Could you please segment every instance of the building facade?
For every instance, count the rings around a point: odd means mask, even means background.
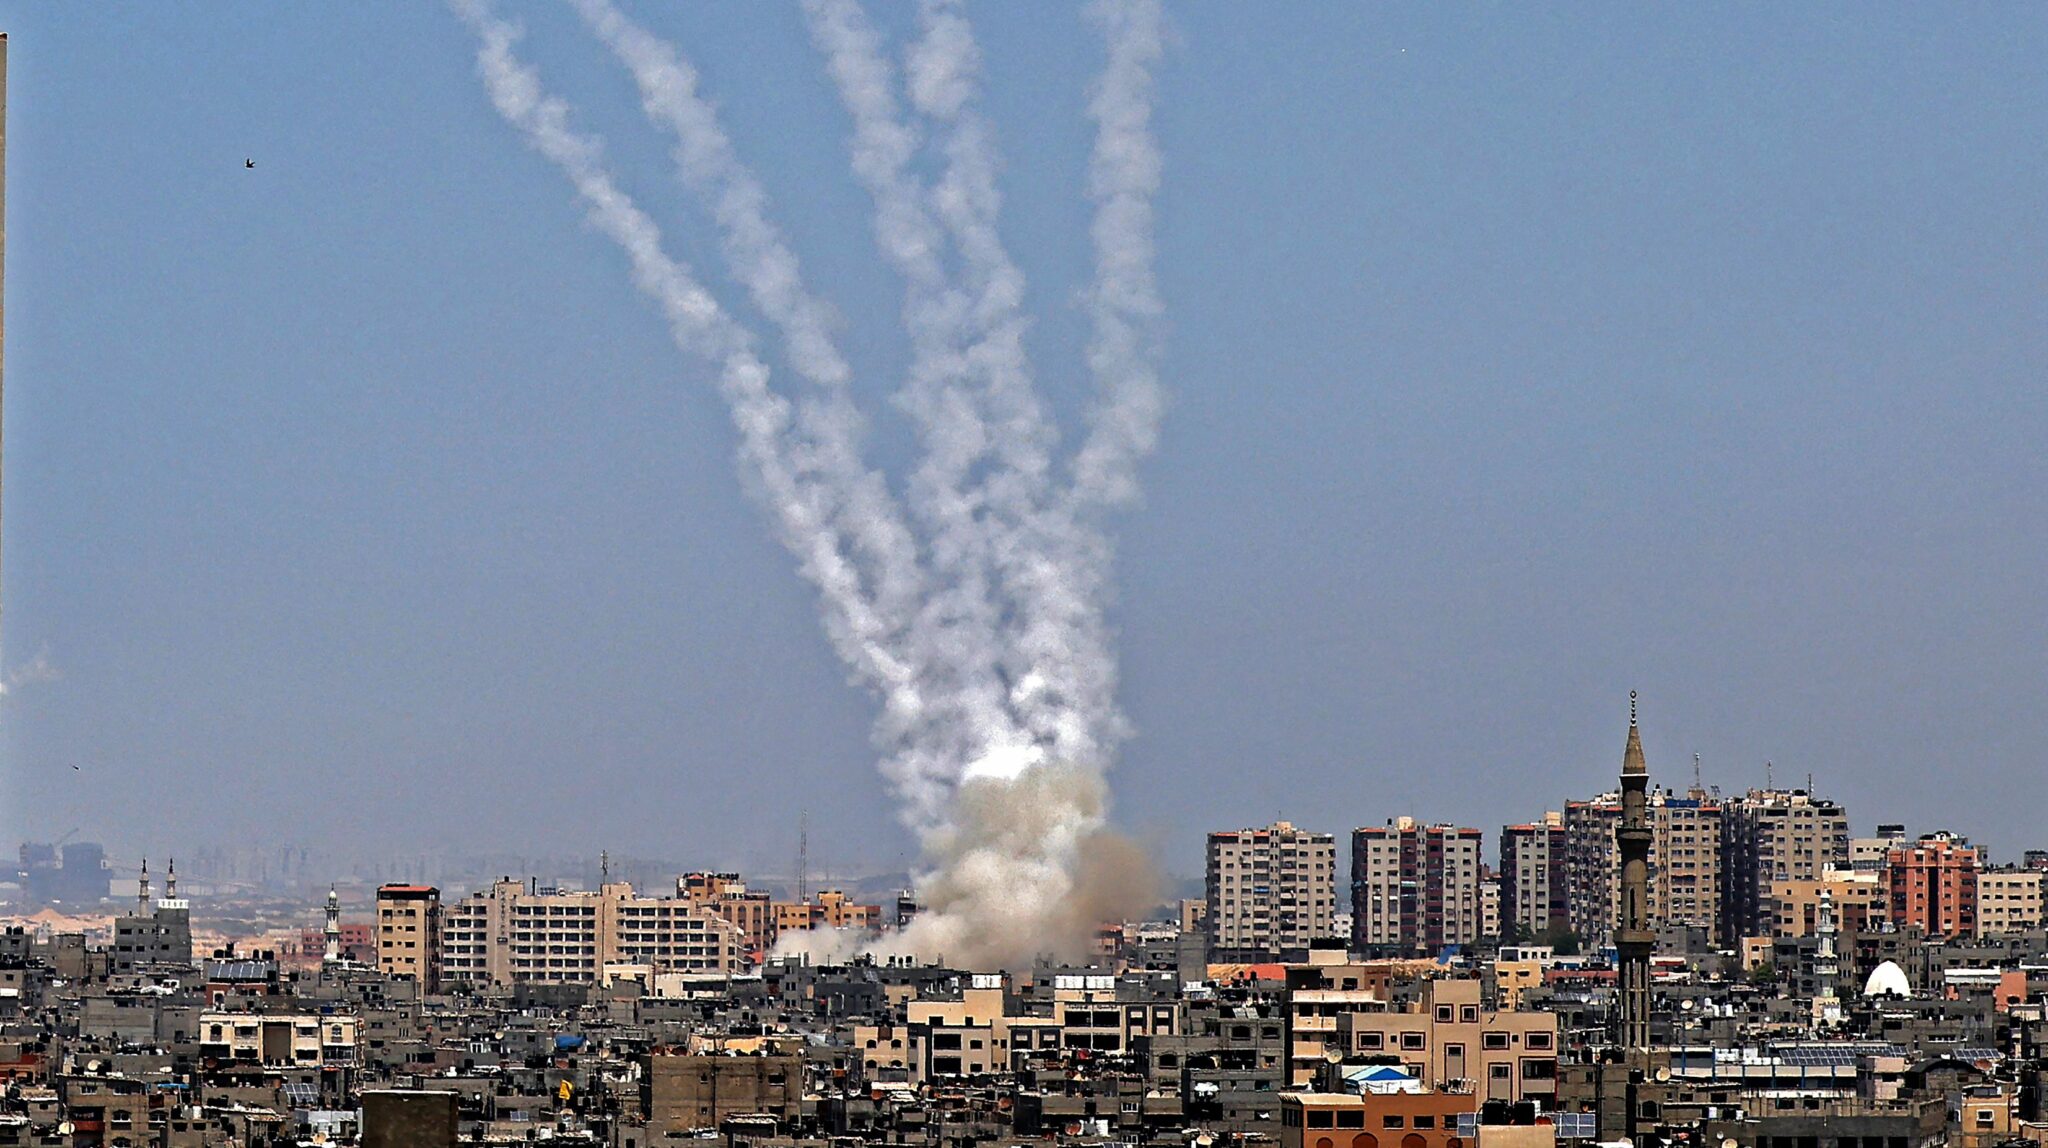
[[[1819,928],[1823,893],[1829,898],[1838,929],[1860,933],[1880,927],[1889,917],[1889,889],[1876,872],[1835,869],[1816,879],[1788,879],[1771,881],[1765,892],[1764,935],[1779,939],[1814,936]]]
[[[376,891],[374,924],[377,967],[382,973],[416,979],[424,992],[438,992],[442,969],[441,907],[439,890],[433,886],[406,884],[385,884]]]
[[[1917,841],[1890,849],[1887,862],[1891,922],[1902,928],[1916,925],[1931,937],[1957,938],[1975,936],[1978,928],[1978,853],[1965,839],[1944,831],[1921,836]]]
[[[1500,898],[1503,932],[1518,938],[1539,938],[1555,929],[1570,927],[1569,884],[1565,872],[1566,836],[1562,812],[1549,812],[1541,822],[1503,827],[1500,843]]]
[[[1977,875],[1978,897],[1978,935],[1988,937],[2023,933],[2043,928],[2043,878],[2048,875],[2038,868],[2010,866],[1984,870]]]
[[[1256,957],[1307,949],[1312,940],[1330,935],[1336,910],[1335,847],[1333,834],[1305,831],[1283,820],[1265,828],[1210,833],[1207,840],[1206,897],[1211,946],[1215,952]]]
[[[1381,827],[1356,828],[1352,836],[1352,944],[1355,949],[1426,953],[1451,944],[1471,944],[1482,936],[1482,909],[1480,897],[1481,835],[1478,829],[1422,824],[1404,816]]]
[[[658,973],[731,973],[747,965],[748,936],[740,926],[685,897],[642,897],[626,882],[607,882],[597,891],[543,890],[508,878],[442,909],[441,956],[444,978],[482,983],[546,982],[596,984],[634,969]]]
[[[1722,827],[1722,937],[1770,935],[1768,893],[1774,881],[1818,880],[1830,867],[1846,867],[1850,861],[1849,823],[1841,804],[1798,790],[1755,789],[1723,802]]]
[[[779,931],[775,904],[768,893],[750,891],[737,873],[710,873],[698,872],[678,877],[677,890],[678,897],[720,916],[739,927],[745,939],[745,945],[756,959],[772,948]]]
[[[1652,837],[1648,866],[1648,918],[1652,930],[1689,927],[1703,930],[1711,944],[1720,942],[1722,809],[1719,800],[1697,789],[1682,795],[1655,788],[1646,797]],[[1572,931],[1586,944],[1602,944],[1613,932],[1621,900],[1621,876],[1615,834],[1622,820],[1621,795],[1617,790],[1589,800],[1568,802],[1564,811],[1566,838],[1566,871]]]

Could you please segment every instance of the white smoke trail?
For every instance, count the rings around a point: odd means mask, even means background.
[[[968,364],[980,377],[980,393],[1008,451],[984,484],[996,567],[1009,609],[1003,659],[1020,719],[1055,760],[1107,765],[1127,729],[1115,704],[1116,666],[1104,620],[1111,553],[1099,524],[1076,518],[1074,501],[1048,490],[1048,452],[1053,439],[1034,390],[1023,342],[1023,277],[1004,249],[996,224],[1001,198],[996,185],[997,157],[991,131],[974,106],[979,90],[980,57],[961,0],[921,0],[921,38],[908,50],[907,79],[913,107],[943,127],[945,169],[931,197],[961,257],[967,287],[975,298]]]
[[[859,426],[844,385],[851,374],[829,331],[829,308],[804,289],[798,261],[767,214],[767,196],[720,127],[715,109],[698,92],[698,75],[675,49],[626,17],[608,0],[574,0],[577,11],[633,75],[649,118],[676,137],[676,160],[682,182],[706,203],[719,227],[727,262],[760,309],[781,331],[793,366],[830,395],[828,427]],[[991,746],[1023,742],[1007,710],[994,673],[986,597],[974,583],[935,592],[921,580],[903,577],[878,588],[880,609],[889,616],[914,619],[907,630],[909,664],[918,672],[924,706],[917,728],[887,731],[882,736],[891,754],[883,769],[900,790],[912,795],[910,827],[927,833],[943,820],[936,814],[957,778],[957,761],[987,757]],[[877,479],[861,469],[853,436],[839,433],[826,438],[841,482],[856,483],[857,525],[882,521],[877,507],[889,496]],[[891,553],[914,553],[907,533],[895,528],[884,542]],[[957,538],[941,537],[934,549],[956,546]]]
[[[1025,514],[1047,471],[1051,434],[1031,391],[1022,351],[1023,321],[1015,316],[1023,281],[1003,259],[983,263],[998,274],[979,276],[980,292],[956,286],[945,262],[946,231],[910,167],[918,149],[918,135],[905,122],[895,93],[896,81],[876,33],[855,0],[806,0],[813,34],[853,122],[852,170],[876,203],[876,237],[884,258],[906,279],[904,318],[912,343],[912,364],[897,403],[912,417],[928,454],[909,480],[910,505],[931,531],[931,567],[957,595],[955,649],[964,678],[1011,709],[1020,675],[1004,656],[1003,614],[1018,607],[1014,588],[990,586],[990,566],[1005,555],[1013,568],[1027,566],[1029,547],[1004,528]],[[1063,748],[1012,723],[989,737],[985,751],[960,760],[962,777],[1011,777]],[[1004,344],[977,347],[973,334],[1006,308],[1012,315]],[[991,424],[986,389],[972,384],[992,377],[1005,382],[1005,417]],[[992,354],[1015,366],[992,376],[986,368]],[[980,205],[960,203],[952,222],[967,221]],[[971,151],[951,149],[956,159],[986,150],[979,142]],[[1001,248],[990,241],[971,248],[978,254]],[[978,466],[990,476],[978,484],[971,479]],[[985,187],[993,196],[992,163]],[[955,180],[965,196],[971,182]]]
[[[926,708],[915,668],[902,654],[901,621],[878,611],[860,570],[846,555],[835,511],[844,489],[831,486],[837,471],[818,472],[806,459],[833,456],[838,448],[817,449],[793,435],[791,406],[769,388],[769,373],[746,334],[682,265],[664,253],[657,227],[617,185],[602,165],[598,143],[569,126],[567,105],[544,94],[536,74],[513,54],[519,30],[494,15],[483,0],[454,0],[453,7],[479,35],[478,67],[496,110],[566,175],[587,206],[590,222],[626,252],[636,285],[659,305],[679,348],[718,364],[718,386],[739,431],[742,463],[774,514],[782,541],[798,559],[801,573],[819,588],[828,634],[843,660],[882,697],[883,711],[877,727],[889,732],[917,730]],[[951,794],[935,789],[905,794],[939,812]],[[878,533],[893,538],[899,529],[884,526]],[[887,578],[915,577],[893,568]]]
[[[953,0],[923,0],[921,37],[908,53],[907,84],[913,108],[940,127],[945,170],[927,200],[959,254],[964,287],[948,288],[922,190],[908,172],[917,139],[896,111],[892,73],[856,0],[807,0],[813,33],[854,123],[853,167],[877,203],[877,235],[909,287],[906,309],[921,368],[957,375],[951,392],[973,400],[993,434],[996,463],[970,495],[984,508],[974,536],[1002,594],[1003,624],[997,655],[1010,685],[1008,700],[1032,738],[1033,752],[970,765],[963,776],[1030,792],[1043,816],[1033,839],[1050,844],[1030,857],[1057,872],[1030,875],[1065,894],[1081,847],[1104,823],[1102,775],[1126,729],[1114,701],[1116,670],[1104,618],[1111,553],[1092,511],[1128,500],[1126,492],[1097,488],[1051,493],[1047,485],[1052,434],[1038,403],[1023,342],[1023,278],[999,241],[995,150],[987,126],[975,109],[980,57],[961,7]],[[1098,206],[1098,332],[1109,354],[1090,352],[1104,395],[1076,483],[1134,478],[1135,459],[1151,446],[1158,407],[1148,360],[1138,353],[1128,312],[1149,293],[1149,201],[1132,160],[1149,154],[1149,71],[1159,38],[1157,10],[1108,8],[1100,22],[1110,39],[1111,72],[1097,101],[1100,157],[1093,166]],[[964,857],[942,848],[941,884],[953,885],[958,903],[1013,902],[1017,877],[1042,866],[1020,864],[1016,842],[962,815],[955,845],[981,839]],[[961,803],[1014,816],[1006,800]],[[966,472],[947,475],[956,490]]]
[[[780,533],[822,595],[829,633],[858,678],[883,695],[876,738],[930,867],[921,880],[929,912],[901,942],[917,953],[1003,961],[1050,949],[1073,952],[1102,913],[1121,909],[1143,861],[1105,833],[1108,764],[1124,733],[1104,612],[1110,553],[1097,513],[1135,495],[1135,464],[1157,437],[1150,201],[1159,163],[1149,136],[1150,69],[1159,55],[1159,9],[1151,0],[1100,4],[1097,16],[1110,41],[1110,66],[1090,110],[1099,128],[1090,181],[1098,271],[1088,297],[1097,327],[1088,355],[1101,395],[1065,491],[1053,488],[1055,433],[1034,389],[1025,345],[1024,279],[1000,243],[994,139],[977,109],[979,52],[955,0],[925,0],[907,71],[912,107],[939,128],[945,170],[931,189],[910,174],[920,144],[894,97],[895,78],[856,0],[806,0],[814,34],[854,122],[853,171],[875,200],[877,242],[904,281],[913,364],[897,401],[914,422],[926,455],[907,480],[908,504],[927,534],[922,557],[881,477],[859,462],[860,420],[846,389],[851,372],[831,339],[829,309],[804,289],[797,261],[768,217],[765,192],[737,157],[687,62],[604,0],[571,0],[633,75],[650,119],[674,135],[679,172],[719,225],[725,259],[758,308],[779,329],[791,366],[817,388],[817,397],[792,407],[775,396],[752,339],[661,246],[658,231],[604,171],[596,142],[569,129],[567,111],[511,53],[518,33],[478,0],[452,0],[483,40],[478,63],[496,108],[571,179],[596,226],[629,254],[637,284],[661,305],[679,347],[714,360],[741,436],[741,455],[776,516]]]
[[[1154,197],[1161,182],[1161,160],[1150,126],[1154,87],[1152,71],[1164,53],[1163,12],[1160,0],[1097,0],[1089,12],[1104,32],[1110,59],[1088,110],[1098,129],[1090,165],[1089,194],[1097,208],[1091,232],[1098,268],[1088,297],[1095,328],[1087,358],[1101,390],[1090,431],[1074,460],[1074,498],[1084,506],[1126,506],[1137,499],[1136,464],[1155,448],[1164,400],[1157,373],[1157,320],[1162,310],[1154,275]]]

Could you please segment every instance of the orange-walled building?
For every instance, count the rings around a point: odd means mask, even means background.
[[[1458,1115],[1477,1111],[1477,1101],[1472,1093],[1422,1091],[1361,1094],[1286,1093],[1281,1096],[1280,1148],[1467,1148],[1466,1140],[1457,1134]]]
[[[1930,937],[1957,938],[1977,935],[1978,886],[1978,852],[1964,840],[1944,832],[1922,836],[1916,843],[1892,847],[1887,854],[1892,922],[1899,927],[1918,926]]]

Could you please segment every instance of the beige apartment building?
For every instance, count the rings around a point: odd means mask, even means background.
[[[1004,986],[1001,974],[973,974],[958,1000],[913,1000],[905,1006],[909,1041],[908,1082],[919,1086],[949,1077],[986,1075],[1010,1070],[1009,1020],[1004,1013]]]
[[[1710,943],[1720,941],[1722,867],[1722,809],[1719,801],[1698,790],[1683,796],[1659,788],[1648,795],[1652,835],[1649,869],[1647,917],[1652,928],[1695,927],[1704,931]],[[1619,861],[1615,832],[1621,822],[1620,794],[1611,791],[1589,801],[1568,802],[1565,810],[1566,872],[1572,929],[1585,944],[1604,944],[1612,934],[1621,898]]]
[[[1445,1090],[1468,1088],[1481,1100],[1555,1099],[1559,1037],[1558,1018],[1555,1013],[1500,1011],[1483,1007],[1478,979],[1429,981],[1420,1002],[1406,1007],[1377,1003],[1348,1010],[1336,1017],[1335,1047],[1348,1057],[1397,1056],[1409,1072],[1429,1088]]]
[[[439,992],[441,976],[441,911],[439,890],[431,885],[387,884],[377,889],[373,927],[377,967],[384,974],[414,978],[425,993]]]
[[[677,897],[724,918],[740,928],[751,956],[764,954],[774,945],[778,930],[778,920],[773,900],[766,892],[750,892],[737,873],[713,873],[697,872],[678,877]]]
[[[1770,891],[1774,882],[1819,880],[1828,870],[1850,866],[1849,823],[1842,805],[1801,790],[1753,789],[1740,796],[1723,801],[1722,866],[1724,875],[1722,936],[1768,935],[1772,930]]]
[[[2003,867],[1981,871],[1977,876],[1978,899],[1978,929],[1981,936],[1996,936],[2029,931],[2043,927],[2043,870],[2029,868]]]
[[[1335,846],[1332,834],[1304,831],[1283,820],[1265,828],[1209,833],[1207,841],[1206,901],[1212,951],[1255,958],[1308,949],[1310,941],[1332,935],[1336,910]]]
[[[353,1015],[287,1014],[262,1014],[231,1012],[204,1012],[199,1019],[199,1050],[201,1057],[213,1060],[263,1064],[268,1067],[330,1068],[355,1065],[359,1062],[360,1034],[358,1018]]]
[[[1552,810],[1539,822],[1503,827],[1500,843],[1499,902],[1501,928],[1520,938],[1534,939],[1569,925],[1570,909],[1566,871],[1567,842],[1563,814]]]
[[[745,966],[748,938],[742,927],[689,899],[644,897],[626,882],[607,882],[597,891],[543,890],[506,878],[442,909],[442,962],[444,978],[482,983],[549,982],[596,984],[637,969],[658,973],[731,973]]]
[[[1446,945],[1475,943],[1483,934],[1480,882],[1482,845],[1480,830],[1442,825],[1423,825],[1409,817],[1399,817],[1384,826],[1355,829],[1352,839],[1352,947],[1359,950],[1378,949],[1407,953],[1435,951]]]
[[[1756,935],[1783,938],[1810,936],[1817,931],[1823,892],[1832,902],[1836,928],[1844,932],[1874,929],[1887,919],[1890,889],[1875,872],[1835,869],[1816,879],[1791,879],[1772,881],[1766,889],[1764,930]]]
[[[809,930],[814,928],[864,930],[879,929],[883,923],[883,911],[880,906],[854,902],[841,890],[827,889],[819,892],[815,898],[794,902],[773,902],[774,927],[777,933]]]

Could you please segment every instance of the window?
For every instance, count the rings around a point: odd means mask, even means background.
[[[1333,1115],[1329,1110],[1323,1109],[1307,1110],[1307,1126],[1311,1128],[1333,1128]]]
[[[1543,1032],[1531,1032],[1526,1035],[1526,1046],[1532,1050],[1543,1049],[1551,1049],[1553,1042],[1552,1034]]]
[[[1386,1129],[1402,1129],[1405,1125],[1404,1117],[1398,1114],[1383,1114],[1382,1127]]]
[[[1425,1047],[1424,1035],[1419,1032],[1403,1032],[1400,1038],[1400,1047],[1404,1050],[1419,1050]]]
[[[1363,1129],[1365,1114],[1363,1108],[1341,1109],[1336,1114],[1336,1126],[1341,1129]]]
[[[1505,1050],[1508,1046],[1508,1035],[1504,1032],[1487,1032],[1482,1035],[1482,1048],[1486,1050]]]

